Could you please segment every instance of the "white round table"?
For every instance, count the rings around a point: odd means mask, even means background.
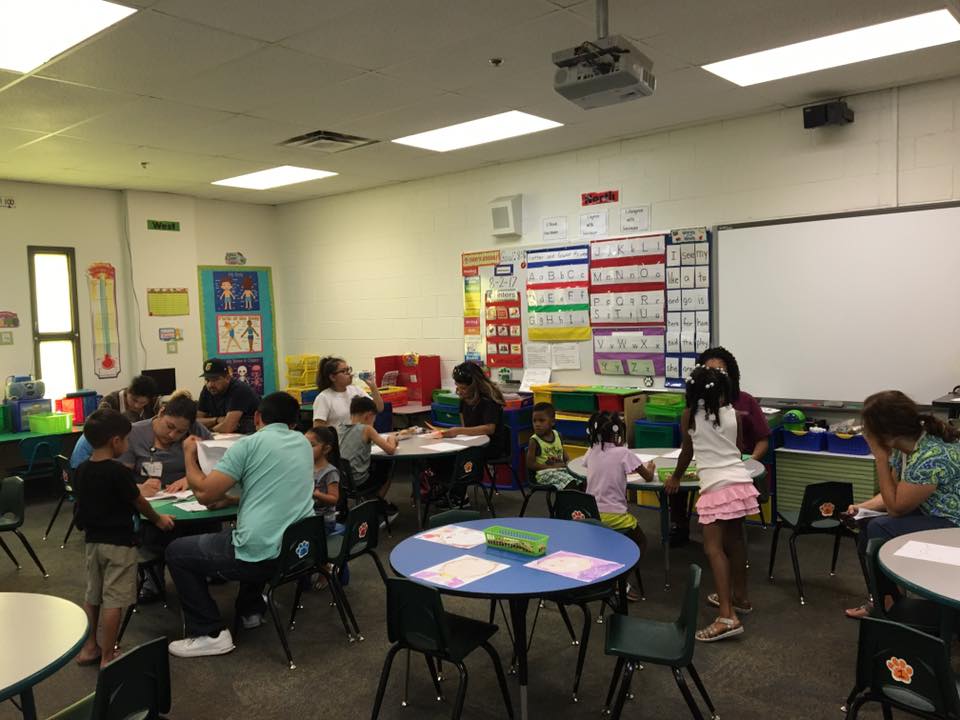
[[[628,481],[627,488],[639,491],[651,491],[657,494],[660,505],[661,539],[664,555],[665,589],[670,589],[669,573],[670,569],[670,513],[668,497],[663,484],[657,480],[648,482],[641,480]],[[678,452],[678,448],[636,448],[631,450],[638,456],[638,466],[642,455],[652,459],[658,469],[676,468],[678,457],[665,457]],[[584,456],[571,460],[566,467],[570,473],[585,482],[587,476]],[[764,465],[758,461],[748,457],[743,461],[753,479],[761,478],[766,472]],[[696,493],[700,485],[697,481],[681,481],[679,488]],[[690,465],[696,465],[694,460]]]
[[[0,702],[19,694],[23,716],[27,720],[34,720],[37,713],[31,688],[57,671],[78,654],[89,633],[87,616],[81,607],[63,598],[40,594],[0,592],[0,617],[4,618],[3,639],[5,650],[0,656]]]
[[[434,458],[454,455],[467,447],[482,447],[489,444],[490,439],[487,435],[471,436],[461,436],[453,438],[436,438],[432,432],[415,435],[400,440],[396,452],[390,456],[375,446],[371,453],[371,459],[375,461],[422,461]],[[411,471],[412,490],[416,511],[418,526],[422,530],[421,502],[418,473]]]
[[[916,532],[893,538],[883,544],[880,549],[878,558],[881,567],[894,581],[919,595],[950,607],[960,609],[960,569],[955,565],[909,557],[898,556],[896,553],[908,542],[918,542],[949,547],[954,549],[955,553],[960,557],[960,528],[951,528]]]

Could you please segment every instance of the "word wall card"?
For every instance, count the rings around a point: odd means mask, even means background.
[[[643,377],[646,386],[652,386],[654,377],[664,375],[666,299],[666,237],[662,234],[593,241],[590,246],[590,319],[593,330],[595,373],[603,375],[626,375]]]
[[[710,290],[711,274],[711,233],[705,228],[673,230],[667,238],[666,251],[666,293],[665,386],[670,387],[683,387],[687,378],[695,366],[697,356],[711,346]]]
[[[528,337],[530,341],[582,341],[590,339],[589,284],[589,245],[572,245],[563,247],[528,250],[526,254],[526,282]]]

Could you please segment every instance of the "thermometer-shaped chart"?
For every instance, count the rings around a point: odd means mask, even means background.
[[[116,270],[110,263],[94,263],[87,269],[91,313],[93,326],[95,373],[98,378],[116,378],[120,373],[120,354],[118,330],[116,294]]]

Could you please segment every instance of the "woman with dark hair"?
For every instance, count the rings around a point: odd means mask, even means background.
[[[918,406],[901,391],[883,391],[872,395],[865,400],[862,415],[864,434],[875,460],[880,493],[867,501],[849,506],[848,514],[853,515],[860,509],[886,511],[887,515],[873,518],[861,525],[858,543],[863,568],[867,542],[874,538],[888,539],[909,533],[932,529],[960,527],[960,432],[933,415],[920,413]],[[848,617],[859,618],[871,614],[868,603],[845,611]]]
[[[464,362],[454,368],[452,373],[460,403],[461,426],[448,428],[441,431],[443,437],[454,437],[458,435],[486,435],[491,439],[486,451],[487,456],[492,459],[506,457],[509,453],[509,435],[503,421],[503,410],[505,403],[502,393],[486,376],[479,365],[469,362]]]
[[[350,403],[353,398],[366,394],[374,401],[378,413],[383,411],[384,404],[373,378],[368,381],[362,377],[369,387],[369,393],[365,393],[353,384],[353,370],[342,358],[331,356],[323,358],[320,362],[317,374],[317,385],[320,391],[313,404],[313,425],[316,427],[325,425],[335,427],[340,424],[350,423]]]
[[[141,375],[134,377],[128,387],[115,391],[104,396],[98,408],[109,408],[117,411],[124,415],[132,423],[154,417],[157,413],[159,401],[159,392],[155,381],[152,377]]]
[[[732,353],[722,346],[706,349],[697,359],[697,364],[726,373],[730,390],[729,402],[737,414],[740,431],[737,443],[741,452],[749,455],[754,459],[762,462],[768,452],[770,431],[768,423],[758,402],[754,397],[740,388],[740,370],[736,359]],[[671,543],[680,545],[688,539],[689,531],[689,518],[687,514],[687,493],[683,490],[670,497],[671,521]]]

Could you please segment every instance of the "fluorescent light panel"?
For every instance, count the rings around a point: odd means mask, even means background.
[[[0,5],[0,68],[25,73],[37,68],[61,53],[134,13],[136,9],[101,0],[4,0]]]
[[[702,68],[740,86],[748,86],[773,80],[936,46],[960,40],[960,24],[948,10],[943,9],[746,55],[706,65]]]
[[[396,139],[392,142],[435,151],[442,152],[478,145],[559,127],[561,123],[518,111],[510,111]]]
[[[334,176],[339,173],[334,172],[291,166],[280,166],[213,182],[210,184],[248,189],[263,190]]]

